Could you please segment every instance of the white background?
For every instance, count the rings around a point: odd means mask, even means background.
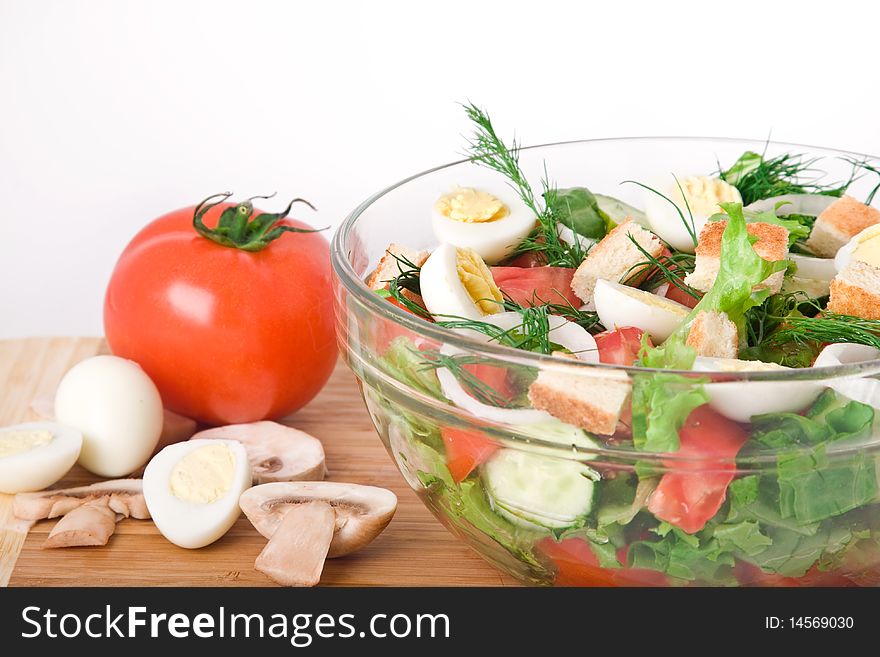
[[[321,209],[317,215],[298,214],[316,225],[336,225],[360,200],[399,178],[460,156],[467,126],[457,102],[470,99],[489,109],[502,135],[516,134],[527,144],[581,138],[634,135],[712,135],[777,139],[880,154],[880,96],[877,70],[879,5],[867,2],[487,2],[253,2],[0,0],[0,337],[55,334],[100,334],[103,290],[119,251],[141,226],[159,214],[229,188],[243,196],[278,190],[280,197],[307,196]]]

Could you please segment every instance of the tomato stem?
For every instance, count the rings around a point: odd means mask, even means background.
[[[286,233],[307,233],[318,232],[326,229],[306,229],[294,227],[282,223],[295,203],[302,203],[315,210],[314,205],[302,198],[294,198],[281,213],[261,213],[254,216],[254,208],[251,201],[255,199],[270,199],[276,195],[250,197],[234,206],[225,208],[221,214],[215,228],[209,228],[204,222],[204,215],[215,207],[225,202],[232,195],[231,191],[209,196],[196,206],[193,217],[193,227],[201,236],[211,240],[220,245],[252,252],[259,251]]]

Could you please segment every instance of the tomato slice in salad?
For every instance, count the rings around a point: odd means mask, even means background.
[[[446,452],[447,466],[455,482],[460,483],[477,467],[488,459],[495,451],[499,449],[499,445],[486,435],[479,432],[448,427],[443,427],[441,432]]]
[[[675,285],[670,284],[665,294],[666,298],[677,302],[690,308],[694,308],[699,303],[699,299],[695,298],[686,292],[683,291]]]
[[[664,586],[667,582],[665,575],[654,570],[631,568],[625,566],[618,568],[603,568],[588,542],[580,538],[569,538],[558,541],[548,537],[538,543],[537,548],[553,562],[557,569],[557,574],[553,584],[563,587],[603,587]],[[620,563],[626,564],[626,548],[621,548],[616,555]]]
[[[648,508],[655,516],[689,533],[694,533],[702,529],[708,520],[716,514],[724,501],[728,486],[736,474],[735,457],[748,438],[748,434],[737,424],[719,414],[706,404],[692,411],[679,432],[680,448],[675,454],[676,459],[663,460],[663,464],[673,470],[663,475],[649,501]]]
[[[599,354],[600,363],[630,366],[635,363],[642,345],[643,331],[636,327],[623,327],[603,332],[594,336]],[[649,338],[647,344],[648,348],[653,346]]]
[[[546,303],[557,304],[569,304],[576,308],[583,304],[570,288],[575,269],[571,268],[543,266],[527,268],[523,267],[492,267],[492,275],[501,291],[515,302],[523,306]]]

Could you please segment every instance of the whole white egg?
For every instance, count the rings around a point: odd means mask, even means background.
[[[146,467],[143,479],[144,498],[155,525],[165,538],[183,548],[196,549],[214,542],[226,534],[240,514],[239,498],[252,484],[252,472],[244,446],[239,441],[203,439],[195,439],[166,447],[155,456]]]
[[[81,361],[68,371],[58,386],[55,399],[55,418],[58,423],[74,427],[82,433],[82,448],[78,462],[88,470],[100,476],[111,478],[124,476],[138,469],[147,461],[157,445],[163,427],[163,409],[160,394],[149,376],[135,362],[110,355],[100,355]]]

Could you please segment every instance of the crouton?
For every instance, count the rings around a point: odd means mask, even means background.
[[[603,279],[618,283],[640,272],[632,268],[646,261],[646,256],[633,244],[632,238],[648,253],[655,257],[661,256],[664,246],[658,237],[629,218],[609,232],[599,243],[594,246],[574,274],[571,285],[573,292],[585,303],[591,302],[597,279]],[[648,267],[643,267],[642,271],[647,271]]]
[[[615,431],[624,405],[629,400],[631,387],[627,375],[621,372],[588,373],[572,367],[569,372],[559,368],[540,370],[537,379],[529,386],[528,397],[533,407],[547,412],[562,421],[601,435],[612,435]]]
[[[852,259],[832,281],[830,287],[830,299],[827,307],[831,312],[859,317],[872,320],[880,319],[880,296],[872,291],[880,290],[880,270],[867,263]]]
[[[719,272],[722,235],[727,225],[726,221],[708,222],[700,232],[696,252],[695,271],[685,276],[685,282],[692,287],[705,293],[712,287]],[[788,252],[788,230],[781,226],[762,222],[747,223],[747,232],[758,239],[752,247],[761,258],[773,262],[786,259]],[[757,285],[755,289],[769,288],[771,294],[776,294],[781,290],[785,271],[775,273]]]
[[[405,267],[397,258],[408,260],[417,266],[422,266],[430,253],[423,251],[416,251],[408,247],[391,243],[386,250],[376,269],[367,280],[367,285],[374,290],[383,290],[389,281],[397,277]]]
[[[817,218],[806,244],[809,249],[818,256],[831,258],[835,256],[838,250],[854,236],[869,226],[880,223],[880,210],[864,204],[849,196],[844,196],[827,207]]]
[[[698,356],[735,359],[738,355],[738,334],[736,326],[725,313],[712,311],[700,311],[691,324],[686,343],[695,349]]]

